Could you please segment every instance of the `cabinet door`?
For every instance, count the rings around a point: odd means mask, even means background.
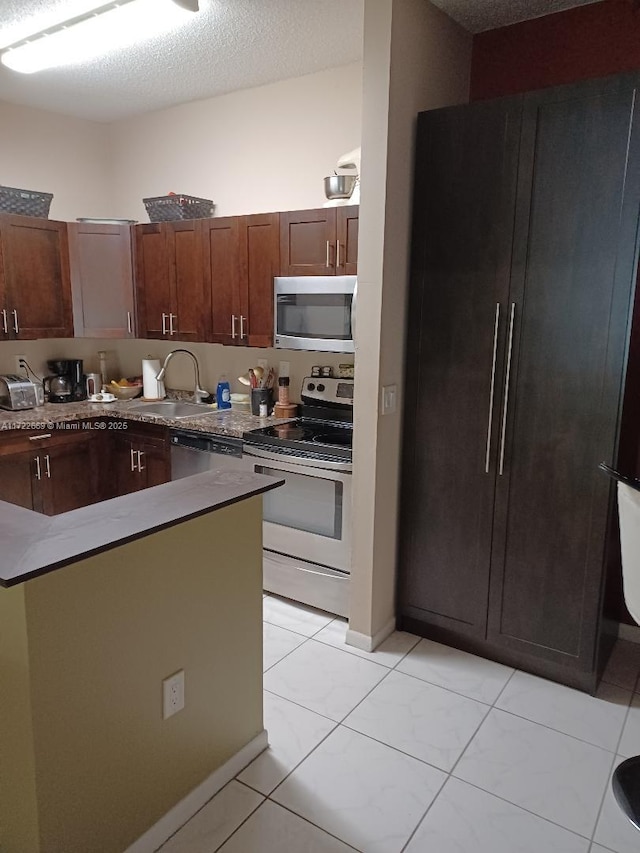
[[[166,230],[160,222],[135,226],[135,245],[136,293],[138,328],[139,336],[147,338],[166,338],[169,333],[169,315],[172,310],[172,304],[169,271],[169,259]]]
[[[336,226],[336,275],[355,275],[357,271],[359,211],[359,205],[350,205],[336,208],[337,221]]]
[[[130,226],[92,223],[69,223],[68,228],[75,337],[129,339],[135,335],[134,316],[134,292],[132,263],[131,230]]]
[[[240,264],[240,217],[223,217],[203,221],[204,278],[206,287],[211,299],[211,340],[215,343],[235,345],[240,343],[240,279],[241,275]]]
[[[86,433],[77,433],[63,443],[41,450],[39,454],[43,478],[44,498],[44,512],[48,515],[56,515],[96,503],[100,498],[98,478],[98,458],[97,449],[99,437]]]
[[[29,217],[15,216],[0,216],[0,225],[6,294],[5,299],[6,309],[9,313],[10,336],[22,339],[53,338],[73,337],[73,327],[67,233],[66,223]]]
[[[280,213],[281,243],[281,255],[280,274],[284,276],[327,275],[334,275],[336,271],[336,214],[335,207]]]
[[[640,189],[640,149],[634,80],[627,77],[612,81],[598,81],[527,96],[523,124],[521,167],[512,285],[513,347],[506,408],[507,437],[503,475],[497,478],[489,639],[504,647],[581,670],[592,670],[595,640],[598,629],[606,528],[610,504],[610,485],[597,469],[599,461],[614,461],[631,292],[636,273],[635,260]]]
[[[243,217],[242,232],[241,266],[243,282],[240,292],[241,296],[241,344],[258,347],[272,347],[274,331],[274,277],[279,273],[280,261],[279,214],[266,214]]]
[[[210,293],[204,281],[203,272],[202,237],[201,220],[165,223],[169,266],[169,277],[172,296],[169,336],[178,341],[204,342],[210,339]]]
[[[13,453],[9,451],[0,456],[0,500],[4,501],[36,511],[41,511],[41,496],[36,492],[37,482],[35,478],[35,453],[27,452]]]
[[[112,473],[114,484],[114,497],[135,492],[145,487],[137,470],[137,461],[134,444],[130,439],[118,434],[113,440],[112,447]]]
[[[502,366],[506,325],[506,304],[514,222],[521,101],[517,99],[434,111],[419,115],[416,161],[415,206],[408,339],[400,553],[399,604],[401,615],[458,634],[485,636],[489,581],[492,513],[495,486],[500,384],[494,381]]]
[[[6,289],[2,240],[0,238],[0,342],[11,339],[11,328],[8,302]]]
[[[170,452],[168,447],[162,443],[147,440],[143,443],[136,445],[136,449],[140,452],[139,462],[141,470],[140,472],[142,484],[142,488],[150,487],[163,484],[170,480]]]

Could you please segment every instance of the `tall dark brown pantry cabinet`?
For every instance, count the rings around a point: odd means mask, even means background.
[[[600,460],[615,461],[637,261],[637,233],[640,204],[640,136],[637,126],[636,91],[640,75],[626,76],[426,113],[419,116],[408,340],[398,607],[402,627],[592,692],[596,685],[600,634],[606,533],[612,506],[610,484],[596,468]]]

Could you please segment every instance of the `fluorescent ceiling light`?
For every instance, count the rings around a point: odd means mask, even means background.
[[[13,70],[23,73],[33,73],[44,69],[83,62],[156,36],[183,25],[199,9],[198,0],[116,0],[93,11],[33,35],[4,49],[1,56],[2,63]]]

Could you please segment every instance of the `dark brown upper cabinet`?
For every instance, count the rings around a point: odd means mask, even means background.
[[[212,327],[212,342],[228,345],[267,347],[273,345],[273,281],[279,270],[279,214],[257,214],[259,215],[203,220],[204,238],[203,242],[205,281],[211,293]]]
[[[124,225],[93,223],[69,223],[68,228],[71,282],[72,286],[75,337],[121,339],[134,337],[136,332],[132,259],[131,226]]]
[[[135,254],[136,288],[139,336],[147,338],[164,338],[188,342],[203,342],[211,339],[210,317],[211,313],[210,291],[205,285],[203,270],[202,225],[206,220],[192,220],[177,222],[153,223],[135,226]]]
[[[66,223],[32,217],[0,215],[0,340],[18,339],[61,338],[73,336],[73,318]]]
[[[327,275],[355,274],[357,270],[357,251],[359,206],[346,206],[287,212],[280,214],[280,274],[284,276]]]

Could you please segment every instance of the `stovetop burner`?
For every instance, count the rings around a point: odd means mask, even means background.
[[[246,432],[242,439],[249,444],[258,445],[277,452],[279,448],[288,448],[301,454],[330,456],[343,460],[351,460],[352,452],[352,423],[340,424],[302,418],[295,421],[279,424]]]

